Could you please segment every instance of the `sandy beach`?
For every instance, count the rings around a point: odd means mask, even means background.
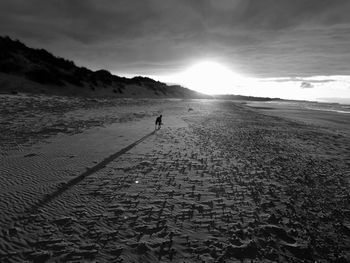
[[[60,97],[30,96],[25,97],[2,95],[0,99],[2,107],[0,114],[1,135],[0,164],[0,262],[350,262],[350,152],[349,115],[334,114],[326,119],[322,113],[308,113],[308,118],[298,119],[289,110],[254,108],[238,102],[211,100],[165,100],[127,99],[101,100]],[[164,124],[160,130],[154,131],[154,120],[159,114],[163,115]]]

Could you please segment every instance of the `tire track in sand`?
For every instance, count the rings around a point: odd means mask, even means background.
[[[143,141],[154,134],[155,134],[156,131],[152,131],[152,132],[146,135],[145,136],[126,147],[115,153],[109,156],[94,166],[78,176],[70,180],[66,183],[64,183],[59,186],[58,186],[57,190],[51,193],[46,195],[34,205],[32,205],[28,212],[33,212],[40,208],[44,206],[56,198],[69,189],[83,180],[90,175],[102,169],[108,164],[117,158],[124,154]]]

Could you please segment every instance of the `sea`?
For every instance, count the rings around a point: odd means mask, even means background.
[[[281,106],[285,108],[295,108],[312,110],[321,111],[334,112],[342,114],[350,114],[350,105],[348,104],[331,103],[321,102],[300,101],[272,101],[267,103]]]

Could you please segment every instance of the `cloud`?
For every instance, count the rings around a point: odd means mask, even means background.
[[[310,82],[302,82],[300,86],[301,88],[305,89],[314,88],[314,84],[313,86]]]
[[[331,79],[328,77],[323,77],[315,76],[317,77],[302,78],[298,77],[286,78],[268,78],[263,80],[265,81],[284,82],[299,82],[316,83],[326,83],[338,81],[335,79]]]

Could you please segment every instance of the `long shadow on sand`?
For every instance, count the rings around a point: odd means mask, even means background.
[[[44,206],[60,195],[67,190],[80,182],[88,176],[102,169],[108,164],[117,158],[124,154],[137,145],[149,137],[153,135],[157,131],[153,131],[140,139],[119,151],[113,154],[106,158],[96,165],[91,168],[90,168],[85,172],[65,183],[59,186],[57,190],[50,194],[45,195],[40,201],[32,206],[29,210],[30,212],[34,212],[35,211],[39,208]]]

